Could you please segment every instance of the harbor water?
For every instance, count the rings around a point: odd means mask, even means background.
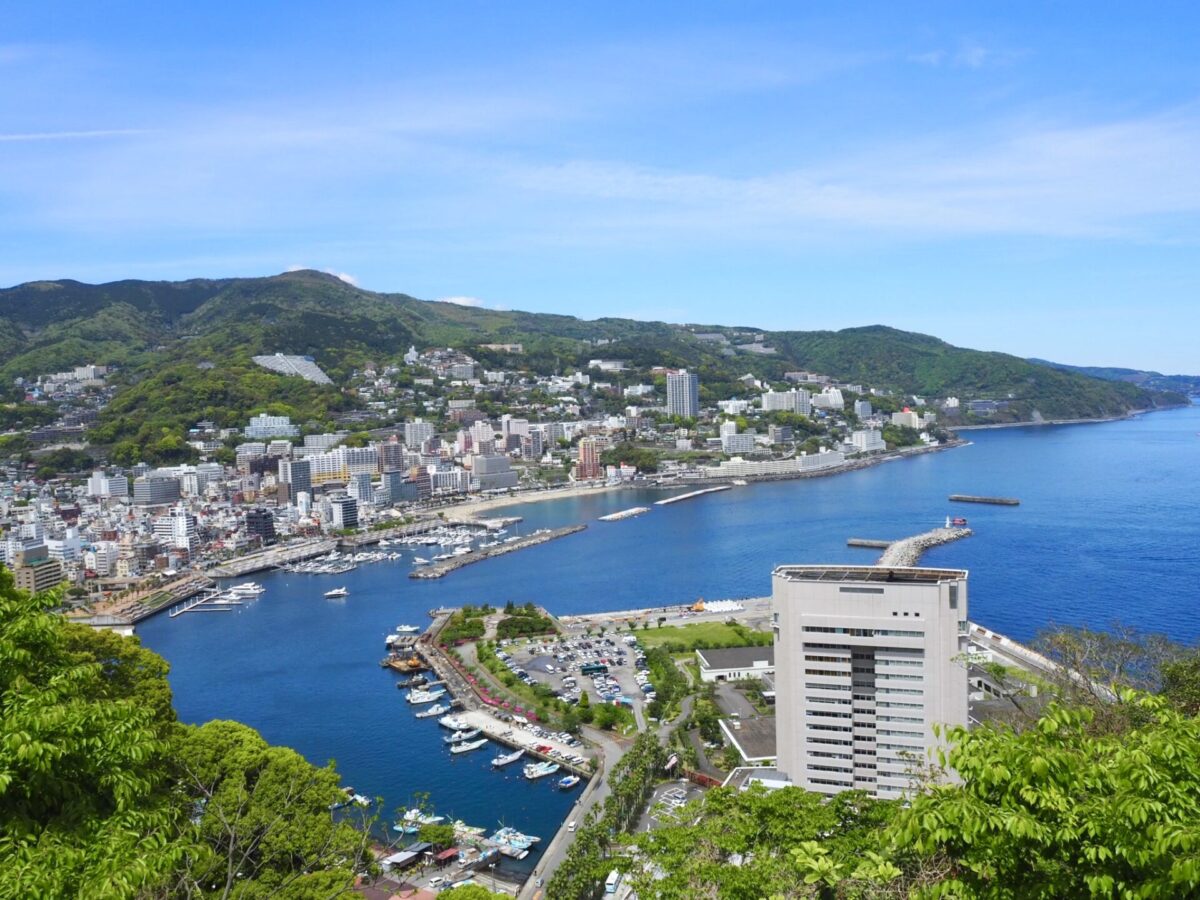
[[[525,782],[517,765],[498,772],[489,767],[498,745],[460,756],[448,754],[436,719],[416,719],[395,685],[398,676],[379,667],[384,637],[402,623],[424,626],[433,607],[532,601],[562,615],[769,594],[771,568],[784,563],[873,563],[880,551],[846,546],[847,538],[899,539],[941,525],[947,515],[967,515],[975,536],[929,551],[922,564],[970,569],[970,617],[984,626],[1026,641],[1049,624],[1105,625],[1118,621],[1194,644],[1200,633],[1200,406],[1109,423],[967,432],[971,445],[829,477],[749,485],[661,507],[659,491],[629,490],[510,507],[497,514],[523,516],[520,533],[587,522],[582,533],[460,569],[437,581],[409,580],[411,547],[398,560],[363,566],[340,576],[312,576],[278,572],[250,576],[268,589],[260,598],[231,611],[154,617],[137,626],[143,642],[169,660],[177,709],[185,722],[233,718],[259,729],[267,740],[293,747],[317,764],[334,759],[345,783],[365,794],[384,797],[385,815],[426,791],[437,813],[487,827],[504,824],[544,838],[524,864],[531,865],[564,818],[576,794],[557,791],[552,778]],[[1021,498],[1016,507],[950,504],[951,493]],[[613,522],[597,522],[598,516],[646,505],[651,512]],[[345,585],[345,599],[325,599],[324,592]]]

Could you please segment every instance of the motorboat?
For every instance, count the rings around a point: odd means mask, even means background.
[[[457,731],[447,737],[443,738],[444,742],[448,744],[453,744],[471,740],[475,738],[480,734],[481,730],[477,728],[467,731]]]
[[[561,769],[558,763],[540,762],[527,764],[523,770],[524,777],[530,780],[536,780],[556,773]]]
[[[323,593],[325,598],[343,598],[348,596],[349,590],[345,587],[339,587]]]
[[[525,752],[524,748],[520,748],[510,753],[499,756],[492,760],[491,765],[496,768],[501,768],[521,759]]]
[[[557,788],[564,790],[568,790],[576,786],[581,780],[579,776],[574,775],[570,775],[560,779],[557,783]]]
[[[395,630],[398,634],[410,634],[419,632],[422,629],[418,626],[408,625],[398,625]]]
[[[440,703],[414,714],[416,718],[428,718],[442,715],[449,712],[450,707]]]
[[[414,566],[421,566],[430,564],[430,560],[418,556],[413,558],[412,562]]]
[[[429,703],[439,699],[446,694],[445,688],[438,688],[434,690],[416,690],[410,691],[406,698],[407,702],[411,704],[418,704]]]
[[[450,748],[450,752],[456,754],[460,754],[480,749],[488,743],[488,738],[481,738],[479,740],[454,744]]]
[[[453,731],[456,730],[469,730],[471,727],[470,723],[458,716],[452,715],[448,715],[438,719],[438,724]]]

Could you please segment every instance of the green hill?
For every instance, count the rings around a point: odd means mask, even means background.
[[[1159,372],[1115,367],[1090,367],[1075,366],[1030,358],[1029,362],[1105,380],[1131,383],[1151,390],[1173,392],[1191,395],[1200,395],[1200,375],[1165,375]]]
[[[310,355],[340,384],[363,363],[397,361],[409,345],[458,347],[490,366],[507,366],[542,375],[582,367],[599,356],[628,360],[642,379],[653,366],[687,366],[700,374],[704,399],[721,399],[744,391],[737,378],[747,373],[778,383],[787,371],[805,369],[907,395],[1005,400],[1004,419],[1108,416],[1183,401],[1179,396],[1150,390],[1129,380],[1105,380],[1004,354],[956,348],[936,338],[875,325],[832,332],[769,332],[747,327],[672,324],[607,318],[589,321],[567,316],[481,309],[363,290],[322,272],[298,271],[269,277],[173,282],[123,281],[94,286],[70,280],[33,282],[0,291],[0,377],[34,376],[89,362],[119,365],[121,390],[92,433],[97,442],[156,448],[157,458],[169,458],[178,446],[185,426],[204,417],[226,425],[242,424],[250,411],[269,407],[308,421],[354,407],[355,401],[340,390],[270,373],[252,364],[252,355],[277,352]],[[479,347],[488,343],[522,343],[525,353],[510,356]],[[774,354],[741,350],[759,337]],[[697,337],[720,333],[725,341]]]

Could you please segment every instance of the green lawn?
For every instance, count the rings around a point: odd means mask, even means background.
[[[651,627],[645,630],[639,629],[636,633],[639,641],[646,650],[671,645],[668,649],[676,653],[678,648],[693,650],[702,643],[707,648],[745,646],[756,640],[769,642],[771,636],[764,632],[756,632],[744,627],[738,628],[722,622],[699,622],[680,626]]]

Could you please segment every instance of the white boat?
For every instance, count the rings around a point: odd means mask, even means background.
[[[472,740],[480,735],[480,729],[477,728],[469,731],[456,731],[451,735],[443,739],[446,744],[455,744]]]
[[[476,741],[459,743],[451,745],[450,752],[456,754],[460,754],[479,749],[488,743],[488,738],[482,738]]]
[[[395,628],[397,633],[406,634],[416,633],[422,630],[419,626],[405,625],[400,625]]]
[[[446,692],[444,688],[439,688],[431,691],[419,690],[410,691],[406,698],[408,703],[413,704],[420,704],[433,702],[444,696]]]
[[[340,587],[331,590],[324,593],[324,597],[329,598],[340,598],[348,596],[348,589],[344,587]]]
[[[530,780],[536,780],[557,773],[561,767],[557,763],[542,762],[526,764],[523,771],[524,777]]]
[[[439,716],[449,712],[450,707],[440,703],[414,714],[416,718],[425,718]]]
[[[446,817],[427,814],[416,808],[413,808],[406,811],[402,818],[404,822],[412,824],[413,823],[423,825],[438,824],[444,821]]]
[[[260,596],[266,589],[259,584],[254,582],[247,582],[242,584],[234,585],[228,589],[228,593],[235,598],[240,599]]]
[[[472,727],[470,723],[458,716],[448,715],[438,720],[438,724],[453,731],[458,730],[468,730]]]
[[[492,760],[491,765],[496,768],[500,768],[508,765],[516,761],[522,757],[525,752],[524,748],[519,748],[511,753],[499,756]]]
[[[580,781],[579,776],[573,775],[569,775],[557,781],[557,788],[564,790],[568,790],[577,785]]]
[[[418,566],[426,565],[430,564],[430,560],[418,556],[414,557],[412,561],[413,565]]]

